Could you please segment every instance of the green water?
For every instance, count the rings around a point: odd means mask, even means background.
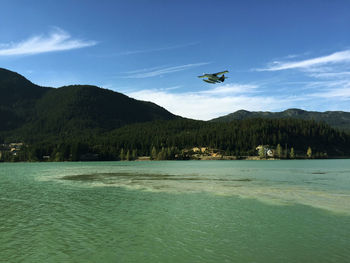
[[[70,163],[0,163],[0,262],[319,262],[350,262],[350,160],[311,160],[307,161],[190,161]]]

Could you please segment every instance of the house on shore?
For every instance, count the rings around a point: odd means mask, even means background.
[[[260,145],[256,147],[256,151],[257,149],[259,156],[262,152],[264,156],[269,157],[274,157],[274,150],[272,149],[267,145]]]

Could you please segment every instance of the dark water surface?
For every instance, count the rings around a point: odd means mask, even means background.
[[[308,161],[199,161],[56,163],[0,163],[0,262],[350,262],[350,160],[312,160]]]

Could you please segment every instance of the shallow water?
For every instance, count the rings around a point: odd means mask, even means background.
[[[0,262],[350,262],[350,160],[298,160],[292,161],[182,161],[61,163],[0,163]]]

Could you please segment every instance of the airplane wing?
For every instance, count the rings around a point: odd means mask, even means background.
[[[227,71],[219,72],[212,75],[219,75],[227,73],[229,73],[229,71],[225,70]]]
[[[211,74],[204,74],[201,76],[197,76],[200,78],[210,77],[213,75]]]

